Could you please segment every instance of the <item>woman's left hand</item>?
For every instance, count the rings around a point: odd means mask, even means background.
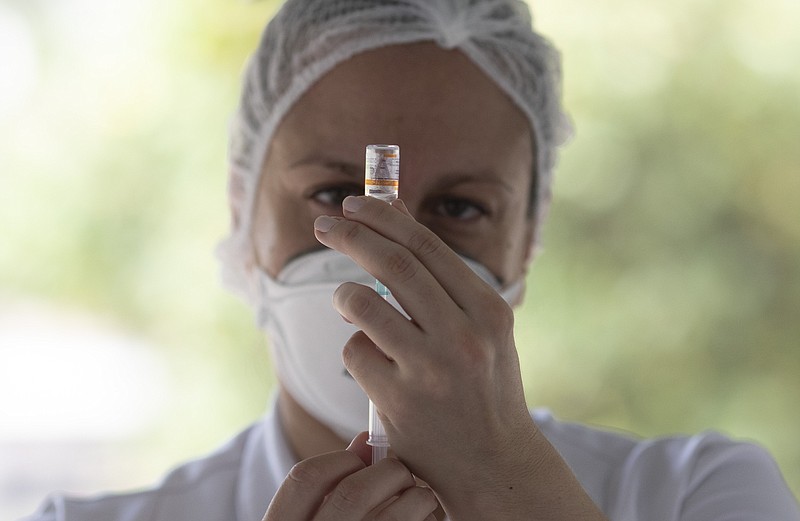
[[[437,235],[413,219],[400,200],[391,205],[368,196],[346,198],[343,205],[345,218],[319,217],[315,222],[316,238],[323,244],[346,254],[388,287],[411,320],[407,319],[372,289],[352,282],[341,285],[333,296],[337,312],[361,329],[343,348],[344,365],[378,407],[394,452],[409,468],[435,490],[451,519],[503,519],[503,511],[511,518],[523,514],[530,520],[534,512],[554,512],[544,504],[553,490],[545,491],[542,486],[556,480],[560,497],[570,486],[589,500],[555,451],[539,432],[527,409],[513,334],[513,311],[494,289],[479,278]]]

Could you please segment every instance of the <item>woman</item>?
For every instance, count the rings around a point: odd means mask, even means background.
[[[240,107],[232,129],[230,194],[233,232],[220,249],[226,282],[249,299],[269,336],[280,385],[273,413],[211,456],[175,470],[155,489],[86,501],[55,498],[34,519],[202,520],[206,519],[327,520],[398,519],[413,520],[626,519],[800,519],[797,506],[770,457],[759,448],[713,435],[643,441],[557,421],[544,412],[528,412],[514,344],[512,306],[518,303],[548,203],[555,151],[568,130],[558,102],[558,57],[546,41],[531,31],[527,8],[521,2],[460,0],[373,1],[289,0],[269,26],[248,69]],[[399,201],[389,204],[362,196],[365,144],[397,143],[403,152]],[[367,396],[375,402],[392,443],[393,457],[372,464],[362,431],[367,425]],[[367,286],[377,277],[396,297],[395,308]]]

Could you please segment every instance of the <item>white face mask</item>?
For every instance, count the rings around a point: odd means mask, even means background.
[[[374,287],[375,279],[349,257],[334,250],[327,249],[300,256],[289,263],[279,274],[277,280],[260,270],[260,296],[257,311],[258,326],[268,334],[273,358],[280,381],[293,398],[310,414],[329,427],[343,439],[349,440],[368,427],[368,397],[343,366],[341,355],[343,346],[359,328],[345,322],[332,305],[333,292],[344,282],[351,281]],[[506,301],[512,303],[519,299],[525,281],[521,279],[501,292],[498,281],[486,267],[462,256],[463,261],[485,281],[498,290]],[[389,301],[398,309],[402,310],[393,296]]]

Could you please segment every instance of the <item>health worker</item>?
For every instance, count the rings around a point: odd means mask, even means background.
[[[211,455],[179,467],[150,489],[87,499],[54,496],[29,521],[276,521],[449,520],[800,521],[797,505],[772,459],[761,447],[712,434],[644,440],[557,420],[546,409],[529,410],[522,382],[513,331],[513,306],[519,304],[549,204],[557,148],[570,133],[560,104],[560,56],[543,36],[533,31],[527,4],[509,0],[288,0],[269,24],[245,72],[240,104],[231,125],[229,198],[233,226],[219,250],[225,283],[251,303],[258,323],[268,336],[279,383],[273,406],[265,417]],[[364,147],[376,143],[397,144],[402,152],[399,200],[388,203],[364,196]],[[365,437],[369,400],[374,402],[392,445],[389,457],[373,464]],[[376,277],[391,291],[395,302],[384,301],[373,289]]]

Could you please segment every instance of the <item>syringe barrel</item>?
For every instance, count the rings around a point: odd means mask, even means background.
[[[369,436],[367,442],[372,448],[372,465],[387,457],[390,445],[383,424],[377,415],[374,403],[370,399],[369,406]]]
[[[373,446],[377,446],[388,447],[389,445],[388,438],[383,425],[378,415],[374,404],[370,400],[369,417],[369,436],[366,444]]]

